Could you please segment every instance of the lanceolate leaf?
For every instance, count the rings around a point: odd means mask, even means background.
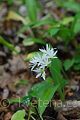
[[[45,44],[47,43],[42,40],[43,39],[37,38],[27,38],[23,40],[23,45],[26,46],[30,46],[36,43],[41,44]]]
[[[21,110],[17,111],[12,117],[11,120],[26,120],[24,119],[26,112],[25,114],[25,110]]]
[[[61,73],[62,69],[62,65],[60,60],[57,58],[58,59],[53,59],[51,64],[49,68],[54,82],[57,86],[58,83],[59,87],[58,90],[61,100],[64,100],[63,88],[65,85],[65,83],[63,77]]]
[[[50,78],[48,78],[48,79],[34,86],[33,87],[31,92],[30,93],[31,95],[36,97],[38,100],[38,107],[40,115],[42,115],[45,110],[45,109],[49,103],[50,101],[51,103],[51,100],[54,94],[57,90],[59,86],[58,83],[56,86]]]
[[[65,1],[63,5],[63,7],[69,10],[72,10],[76,12],[80,12],[80,4],[76,3],[78,2],[72,1]]]
[[[73,23],[72,26],[73,34],[75,34],[80,33],[80,13],[79,13],[73,18],[75,18]]]
[[[59,28],[54,28],[54,27],[50,29],[49,28],[48,33],[51,35],[49,36],[53,36],[57,34],[59,30]]]
[[[37,12],[38,8],[37,4],[37,0],[26,0],[26,4],[28,12],[29,17],[31,21],[36,21],[37,19]]]

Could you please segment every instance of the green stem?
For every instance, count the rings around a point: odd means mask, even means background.
[[[2,37],[0,35],[0,44],[4,45],[5,46],[11,50],[12,51],[18,52],[17,51],[13,45],[8,42]]]
[[[58,90],[60,97],[62,101],[66,101],[65,100],[64,90],[63,92],[59,86]]]
[[[43,120],[42,116],[40,115],[41,120]]]

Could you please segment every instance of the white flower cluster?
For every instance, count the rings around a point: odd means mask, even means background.
[[[51,58],[58,58],[56,56],[57,50],[53,50],[56,48],[52,49],[54,48],[50,48],[50,47],[47,43],[46,48],[47,49],[39,49],[39,51],[43,54],[39,54],[39,52],[30,62],[31,71],[32,71],[36,72],[37,76],[36,74],[36,78],[40,77],[40,76],[45,80],[46,73],[45,72],[46,67],[51,63]]]

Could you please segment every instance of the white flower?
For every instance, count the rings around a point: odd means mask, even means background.
[[[50,47],[47,43],[46,48],[47,49],[38,49],[49,58],[58,58],[56,56],[57,50],[55,51],[53,51],[57,48],[52,49],[54,48],[50,48]]]
[[[36,69],[32,71],[36,72],[37,76],[36,74],[36,78],[40,77],[41,76],[45,81],[45,75],[46,77],[45,70],[40,68],[36,68]]]
[[[34,69],[34,68],[39,66],[40,68],[44,68],[48,66],[48,64],[52,63],[51,62],[45,54],[42,55],[38,54],[30,61],[30,65],[32,72]]]
[[[37,63],[35,58],[33,58],[30,62],[30,64],[29,64],[31,68],[31,71],[36,67]]]
[[[45,80],[46,73],[45,72],[46,67],[48,67],[48,66],[51,62],[51,58],[58,58],[56,57],[57,49],[56,51],[52,48],[50,48],[50,47],[47,43],[46,48],[47,49],[39,49],[42,54],[39,53],[30,61],[31,71],[33,71],[37,73],[36,78],[40,77],[40,76]]]
[[[48,57],[44,54],[43,53],[42,60],[40,63],[40,68],[44,68],[48,66],[51,62],[50,58],[49,60]]]
[[[38,53],[30,62],[30,65],[32,72],[34,68],[38,66],[41,66],[43,63],[43,58],[44,60],[43,56]]]

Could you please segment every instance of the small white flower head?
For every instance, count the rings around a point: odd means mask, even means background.
[[[36,74],[36,78],[40,77],[41,76],[45,81],[45,75],[46,77],[45,70],[41,68],[36,68],[36,69],[32,71],[36,72],[37,76]]]
[[[56,48],[52,49],[54,48],[50,48],[50,47],[47,43],[46,48],[47,49],[38,49],[49,58],[57,58],[56,55],[57,54],[57,50],[55,51]]]
[[[42,55],[42,60],[40,62],[40,68],[44,68],[48,66],[51,62],[45,54]]]
[[[50,47],[47,43],[46,48],[47,49],[39,49],[41,53],[42,54],[39,53],[30,61],[31,71],[33,71],[37,73],[36,78],[40,77],[40,76],[45,80],[46,73],[45,72],[46,66],[47,68],[50,63],[51,63],[51,59],[54,58],[58,58],[56,57],[57,49],[56,51],[52,48],[50,48]]]
[[[44,60],[43,56],[38,53],[37,54],[35,57],[34,56],[30,62],[31,70],[33,71],[35,67],[41,66],[43,63],[43,58]]]

